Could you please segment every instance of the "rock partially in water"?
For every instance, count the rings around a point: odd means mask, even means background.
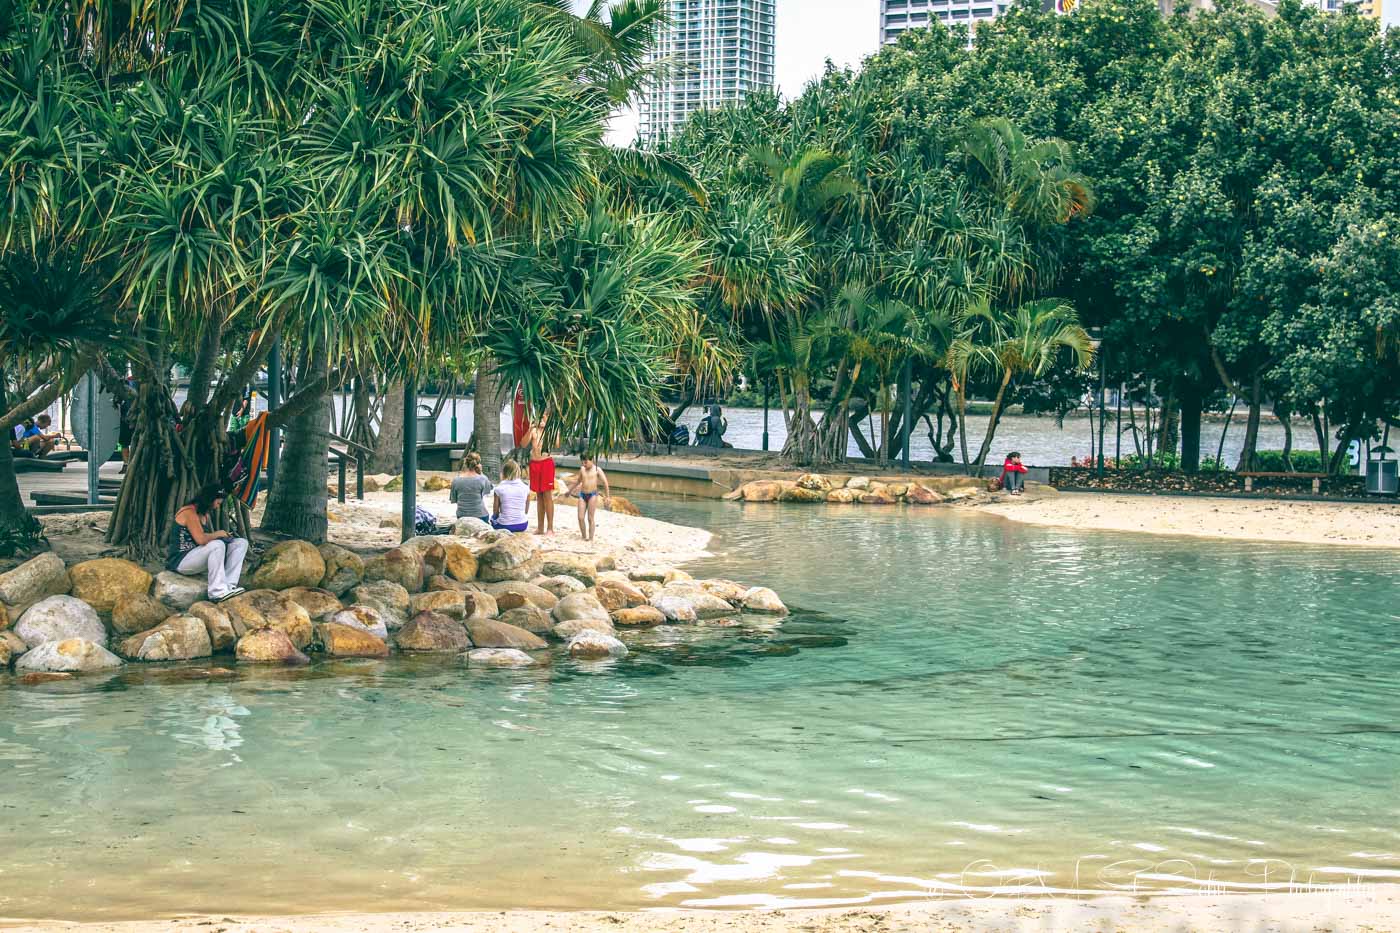
[[[207,627],[201,619],[192,615],[178,615],[167,619],[154,628],[129,637],[119,644],[117,651],[121,656],[129,660],[152,661],[164,661],[187,660],[211,656],[213,650]]]
[[[325,570],[318,586],[332,593],[337,597],[342,597],[362,581],[364,567],[362,558],[353,552],[338,545],[327,543],[319,546],[318,551],[324,562]]]
[[[153,577],[137,564],[127,560],[115,558],[99,558],[74,565],[69,571],[73,596],[85,602],[99,614],[105,616],[110,614],[119,598],[124,595],[144,595],[150,591]]]
[[[288,540],[277,544],[267,550],[249,579],[249,589],[283,590],[295,587],[318,587],[326,572],[325,560],[316,546],[301,540]]]
[[[527,650],[539,650],[547,647],[547,643],[536,634],[505,622],[489,619],[472,619],[467,621],[466,626],[473,645],[482,648],[509,648]]]
[[[466,593],[462,591],[435,591],[415,595],[411,599],[409,611],[413,614],[427,611],[438,612],[459,620],[466,617]]]
[[[781,482],[773,481],[754,481],[744,485],[740,491],[740,498],[746,502],[769,502],[778,501],[784,491],[784,486]]]
[[[594,620],[610,623],[610,613],[595,596],[587,592],[582,592],[565,597],[557,603],[551,613],[556,624],[580,620]]]
[[[317,641],[323,652],[332,657],[385,658],[389,656],[389,647],[385,641],[361,627],[332,622],[323,622],[316,626]]]
[[[283,590],[282,595],[301,606],[313,621],[324,621],[344,608],[339,598],[329,591],[316,587],[299,586]]]
[[[610,618],[603,620],[592,618],[581,618],[555,624],[551,630],[552,634],[557,638],[565,641],[584,631],[592,631],[610,635],[615,635],[615,629]]]
[[[629,653],[625,644],[611,635],[592,630],[583,630],[569,638],[566,647],[571,656],[578,659],[593,660],[624,657]]]
[[[695,607],[690,599],[682,596],[659,594],[650,599],[650,605],[662,613],[665,619],[670,622],[684,623],[695,622],[698,618]]]
[[[340,625],[359,629],[380,639],[387,641],[388,637],[388,629],[380,613],[373,607],[362,605],[352,605],[335,614],[330,621]]]
[[[220,603],[237,625],[241,625],[249,633],[262,629],[273,629],[283,632],[299,651],[310,645],[313,633],[311,619],[306,610],[300,605],[279,592],[271,590],[251,590]]]
[[[472,646],[467,631],[461,622],[439,613],[423,612],[414,616],[396,635],[396,644],[401,650],[413,652],[461,652]]]
[[[780,615],[787,614],[788,610],[776,593],[772,590],[764,587],[754,587],[746,592],[742,600],[742,607],[745,611]]]
[[[924,505],[938,504],[944,502],[944,497],[937,492],[916,484],[910,487],[905,500],[911,504]]]
[[[298,649],[283,631],[272,628],[264,628],[249,632],[238,640],[235,657],[242,663],[258,664],[301,665],[308,664],[310,659]]]
[[[0,602],[8,607],[11,621],[15,620],[26,608],[48,596],[69,594],[71,587],[71,582],[67,568],[62,559],[51,552],[45,552],[0,575]]]
[[[536,664],[535,659],[521,650],[510,648],[478,648],[467,652],[464,656],[468,664],[473,666],[504,668],[528,667]]]
[[[54,595],[42,599],[28,608],[20,617],[14,628],[15,633],[33,650],[44,644],[71,639],[85,640],[103,646],[108,642],[106,629],[94,608],[74,596]]]
[[[15,666],[17,672],[52,672],[87,673],[113,669],[122,666],[121,659],[96,642],[81,638],[66,638],[61,640],[46,642],[33,647],[18,659]]]
[[[144,594],[128,595],[119,598],[112,612],[112,628],[118,635],[130,635],[149,630],[175,614],[174,610],[153,596]]]
[[[826,502],[827,493],[819,490],[806,488],[795,485],[783,487],[780,497],[780,501],[784,502],[809,504]]]
[[[16,634],[11,630],[0,631],[0,643],[3,643],[8,651],[7,658],[12,662],[28,650],[26,643]]]
[[[839,504],[852,504],[858,501],[859,492],[851,488],[843,488],[839,489],[835,489],[827,493],[826,500],[828,503]]]
[[[193,604],[189,610],[189,614],[199,619],[204,623],[209,637],[212,650],[218,652],[233,650],[239,637],[247,631],[240,625],[235,625],[233,618],[222,606],[208,601],[201,601]]]
[[[717,579],[701,580],[699,584],[702,590],[708,594],[736,606],[740,604],[750,587],[730,580]]]
[[[549,612],[536,606],[527,604],[507,611],[500,615],[500,621],[537,635],[548,634],[552,629],[554,624]]]
[[[611,612],[642,606],[647,603],[647,595],[629,580],[599,579],[595,589],[596,597],[603,607]]]
[[[205,598],[207,594],[207,576],[191,577],[166,570],[158,573],[155,578],[153,594],[155,599],[177,612],[185,612],[195,603]]]
[[[643,605],[635,607],[624,608],[613,611],[611,615],[615,625],[629,627],[640,627],[661,625],[667,621],[666,617],[662,611],[650,605]]]

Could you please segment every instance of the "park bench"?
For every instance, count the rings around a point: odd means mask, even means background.
[[[1236,474],[1244,479],[1244,492],[1253,492],[1254,479],[1310,479],[1312,492],[1318,495],[1321,491],[1321,481],[1329,475],[1325,473],[1277,472],[1241,472]]]

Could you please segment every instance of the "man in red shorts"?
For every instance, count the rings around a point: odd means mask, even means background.
[[[554,509],[555,463],[545,441],[546,415],[541,415],[540,420],[531,426],[527,436],[530,449],[529,477],[531,491],[537,496],[537,535],[553,535]]]

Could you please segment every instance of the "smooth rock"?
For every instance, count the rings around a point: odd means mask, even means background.
[[[102,646],[107,644],[107,631],[95,610],[85,602],[73,596],[53,595],[42,599],[25,610],[14,627],[14,632],[31,650],[48,643],[72,639],[86,640]]]
[[[451,532],[453,536],[472,537],[484,532],[488,532],[492,530],[489,524],[481,519],[468,517],[456,519]]]
[[[872,486],[869,490],[863,493],[858,497],[858,501],[862,504],[889,505],[897,504],[897,500],[894,496],[890,494],[887,488],[882,486]]]
[[[236,648],[236,656],[239,661],[245,663],[300,665],[309,663],[310,659],[298,649],[286,633],[277,629],[265,628],[249,632],[239,639]]]
[[[318,587],[326,572],[325,562],[316,546],[301,540],[288,540],[276,544],[264,553],[259,564],[250,577],[248,585],[250,589],[264,589],[281,590],[297,587]]]
[[[444,572],[450,578],[457,581],[466,582],[475,580],[478,572],[478,559],[475,552],[471,548],[459,541],[448,540],[444,542],[445,556]]]
[[[649,568],[639,568],[628,572],[629,579],[635,582],[649,582],[662,583],[666,578],[667,574],[671,572],[669,568],[662,568],[653,567]]]
[[[105,616],[111,613],[118,599],[123,595],[144,595],[150,591],[153,577],[138,565],[130,561],[117,558],[99,558],[74,565],[69,571],[73,596],[84,601],[99,614]]]
[[[451,486],[451,480],[441,475],[429,475],[422,481],[422,490],[430,492],[449,490]]]
[[[903,499],[908,493],[910,486],[908,483],[898,482],[887,484],[885,488],[886,492],[897,499]]]
[[[471,536],[476,540],[491,545],[507,540],[513,537],[514,533],[506,529],[491,529],[479,532]]]
[[[425,577],[424,564],[413,550],[404,548],[395,548],[364,562],[364,580],[368,582],[383,581],[396,583],[410,593],[418,592],[421,588]]]
[[[776,481],[753,481],[743,486],[741,490],[741,496],[744,502],[767,502],[778,501],[784,492],[784,484]]]
[[[498,620],[477,618],[467,620],[466,627],[473,645],[483,648],[513,648],[527,650],[536,650],[546,648],[548,644],[537,635],[527,630]]]
[[[489,593],[476,591],[464,592],[464,613],[467,618],[493,618],[500,615],[500,610],[496,598]]]
[[[315,587],[299,586],[283,590],[282,595],[301,606],[313,621],[325,621],[344,608],[341,600],[329,591]]]
[[[466,617],[466,592],[455,591],[443,591],[427,592],[412,596],[410,603],[410,613],[415,614],[427,611],[439,612],[450,617],[461,620]]]
[[[939,504],[944,501],[943,495],[919,485],[913,485],[909,489],[905,500],[912,504],[925,505]]]
[[[830,491],[833,487],[832,482],[823,475],[814,473],[802,474],[795,482],[798,488],[820,492],[824,494]]]
[[[821,490],[805,488],[797,485],[784,486],[779,501],[797,503],[821,503],[826,501],[827,493]]]
[[[112,611],[112,629],[120,635],[132,635],[150,630],[175,614],[174,610],[154,597],[146,594],[128,595],[119,598]]]
[[[69,594],[71,587],[69,573],[62,559],[51,552],[45,552],[0,575],[0,602],[9,607],[11,621],[15,620],[26,608],[48,596]]]
[[[528,603],[550,611],[559,603],[559,598],[547,590],[525,581],[507,581],[502,583],[486,584],[485,591],[494,597],[500,611],[506,611]]]
[[[587,618],[575,619],[564,622],[556,623],[550,630],[554,637],[565,641],[577,634],[584,631],[593,631],[611,635],[615,633],[615,628],[610,617],[606,620]]]
[[[425,577],[444,573],[446,562],[445,536],[428,535],[413,537],[399,545],[400,550],[408,551],[416,555],[422,564]]]
[[[730,580],[716,579],[700,581],[699,585],[704,592],[737,606],[751,587]]]
[[[385,473],[379,473],[377,474],[366,474],[363,480],[363,484],[365,491],[370,492],[383,491],[388,484],[398,478],[397,476]]]
[[[541,574],[547,577],[564,575],[580,580],[587,586],[592,586],[596,582],[598,570],[595,559],[589,556],[560,551],[550,551],[541,554]]]
[[[604,579],[596,584],[595,595],[600,604],[610,612],[641,606],[647,603],[648,598],[642,590],[627,580]]]
[[[500,621],[504,623],[538,635],[548,634],[553,628],[553,619],[547,611],[531,604],[526,604],[500,614]]]
[[[536,550],[533,536],[523,535],[513,535],[489,548],[478,555],[477,578],[485,582],[526,581],[541,574],[542,562]]]
[[[203,620],[193,615],[178,615],[167,619],[158,626],[127,638],[118,645],[117,653],[130,660],[153,661],[188,660],[212,655],[213,649],[208,630]]]
[[[252,590],[219,603],[237,623],[241,623],[247,632],[270,628],[283,632],[300,652],[310,645],[313,633],[310,616],[302,606],[277,591],[269,590]]]
[[[694,577],[687,572],[677,569],[671,569],[666,573],[662,579],[663,585],[669,585],[677,583],[691,583],[695,582]]]
[[[426,578],[424,584],[424,592],[438,592],[442,591],[461,592],[466,592],[471,589],[471,585],[458,581],[444,574],[437,574]]]
[[[467,631],[462,623],[440,613],[424,612],[416,615],[397,633],[396,644],[401,650],[419,652],[460,652],[466,650],[471,644]]]
[[[189,614],[201,620],[204,624],[210,640],[211,647],[214,652],[222,652],[234,649],[239,637],[246,633],[246,629],[235,623],[230,613],[220,605],[206,601],[200,601],[192,605],[188,610]]]
[[[364,605],[352,605],[333,615],[330,621],[339,625],[356,628],[387,642],[389,635],[388,628],[381,614],[375,608]]]
[[[197,602],[207,597],[207,576],[186,576],[165,569],[155,576],[153,595],[156,600],[178,612],[184,612]]]
[[[847,487],[848,488],[835,489],[827,494],[826,499],[827,503],[842,504],[852,504],[856,502],[859,494],[857,490]]]
[[[853,490],[864,491],[870,487],[870,478],[862,476],[856,476],[849,479],[845,487]]]
[[[698,617],[695,607],[689,598],[679,596],[659,594],[651,598],[650,605],[661,612],[667,621],[682,623],[695,622]]]
[[[26,643],[12,630],[5,631],[0,631],[0,642],[6,645],[9,650],[9,657],[12,662],[29,649]]]
[[[688,597],[695,612],[697,619],[710,619],[733,615],[737,612],[736,607],[727,601],[702,590]],[[664,593],[658,598],[667,598]]]
[[[976,498],[982,494],[982,491],[976,487],[968,485],[955,488],[947,492],[945,496],[946,501],[953,502]]]
[[[610,621],[610,613],[592,593],[585,592],[570,595],[560,600],[555,606],[551,613],[556,624],[583,619]]]
[[[625,497],[620,495],[613,494],[609,502],[608,511],[635,517],[641,517],[643,513],[635,504]]]
[[[649,604],[634,607],[618,609],[612,612],[611,617],[615,625],[628,627],[649,626],[661,625],[667,621],[663,612]]]
[[[402,585],[389,581],[371,581],[355,587],[350,594],[350,602],[376,608],[391,631],[401,627],[407,622],[410,603],[410,594]]]
[[[325,566],[325,572],[317,585],[338,597],[342,597],[362,581],[364,568],[363,560],[358,554],[338,545],[327,543],[319,546],[318,550]]]
[[[81,638],[66,638],[33,646],[15,662],[16,672],[53,672],[86,673],[111,669],[122,666],[122,660],[97,642]]]
[[[591,630],[586,630],[578,633],[569,638],[566,646],[569,654],[575,658],[589,660],[624,657],[629,653],[625,644],[612,635]]]
[[[315,627],[317,641],[323,652],[332,657],[384,658],[389,656],[389,647],[385,641],[362,628],[333,622],[322,622]]]
[[[638,580],[635,584],[643,593],[649,599],[659,593],[663,588],[661,583],[655,581],[643,580]]]
[[[545,589],[557,597],[562,598],[571,594],[584,591],[589,588],[581,581],[571,576],[562,575],[547,577],[539,577],[532,581],[533,584]]]
[[[774,614],[786,614],[789,610],[773,590],[763,587],[753,587],[745,594],[742,601],[742,607],[745,611]]]
[[[509,648],[476,648],[466,653],[465,657],[469,665],[475,666],[503,668],[526,667],[536,665],[535,659],[521,650]]]

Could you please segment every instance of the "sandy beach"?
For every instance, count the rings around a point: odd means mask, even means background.
[[[910,903],[888,907],[760,912],[549,912],[509,911],[462,913],[353,914],[294,917],[193,917],[174,920],[84,924],[47,923],[15,927],[18,931],[71,930],[92,933],[348,933],[555,933],[580,930],[608,930],[617,933],[855,933],[905,931],[962,931],[988,929],[1002,931],[1074,930],[1199,931],[1229,930],[1250,931],[1379,931],[1400,928],[1400,898],[1387,888],[1349,887],[1335,892],[1090,898],[1005,898]]]
[[[1122,531],[1259,541],[1389,548],[1400,547],[1400,507],[1386,503],[1353,503],[1168,496],[1119,495],[1090,493],[1033,494],[1033,489],[1022,499],[1004,499],[980,506],[981,510],[1020,522],[1085,530]]]

